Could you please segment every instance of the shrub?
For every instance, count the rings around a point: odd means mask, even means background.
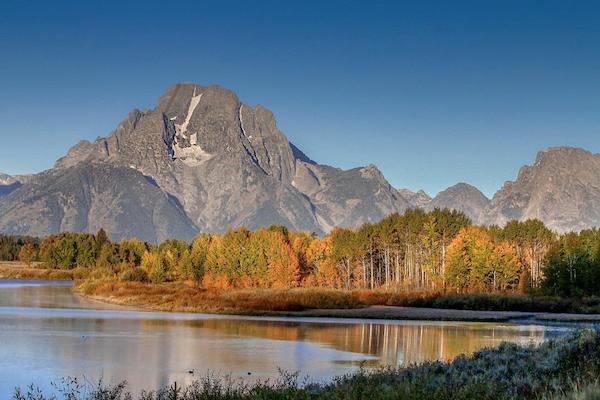
[[[137,282],[150,282],[147,274],[142,268],[138,267],[133,267],[135,268],[130,268],[123,271],[120,276],[120,281]]]

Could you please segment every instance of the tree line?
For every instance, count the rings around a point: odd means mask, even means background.
[[[0,260],[31,262],[40,261],[50,268],[70,269],[77,268],[113,270],[123,280],[161,282],[184,280],[194,281],[207,287],[228,288],[267,288],[322,287],[345,289],[379,289],[417,291],[476,292],[538,292],[568,296],[600,294],[600,232],[596,229],[562,235],[555,234],[539,220],[511,221],[505,226],[476,226],[461,212],[440,208],[429,212],[412,208],[403,214],[393,214],[379,222],[365,224],[357,229],[336,228],[322,238],[311,233],[291,231],[282,226],[273,226],[252,231],[245,228],[230,229],[223,234],[201,234],[190,243],[179,240],[168,240],[159,244],[149,244],[136,239],[111,241],[103,229],[96,234],[64,232],[41,239],[0,235]]]

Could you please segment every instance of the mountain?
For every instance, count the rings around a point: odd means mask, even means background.
[[[117,232],[120,237],[138,237],[154,242],[171,237],[191,238],[195,233],[195,228],[175,199],[170,198],[148,178],[133,169],[103,164],[95,164],[89,163],[58,171],[52,170],[40,174],[17,190],[8,195],[0,204],[0,224],[4,232],[42,236],[62,231],[78,231],[97,232],[101,227],[112,233]]]
[[[398,189],[399,194],[405,199],[407,200],[411,207],[424,208],[432,199],[427,193],[422,190],[415,192],[408,189]]]
[[[102,226],[114,240],[135,236],[152,243],[170,238],[190,239],[199,232],[222,232],[230,227],[245,226],[252,229],[273,224],[283,224],[293,229],[324,233],[336,226],[356,227],[366,222],[375,222],[392,213],[416,206],[428,210],[447,207],[464,212],[476,223],[503,225],[510,219],[538,218],[557,231],[577,230],[600,225],[600,156],[581,149],[565,147],[551,148],[539,153],[534,165],[522,167],[515,182],[508,182],[489,200],[475,187],[461,182],[431,198],[424,192],[393,188],[375,165],[344,170],[315,162],[290,142],[278,128],[273,113],[262,105],[252,107],[241,102],[233,92],[217,85],[203,86],[191,83],[180,83],[169,88],[158,100],[155,109],[132,110],[110,134],[93,142],[82,141],[74,146],[47,171],[39,174],[12,177],[0,173],[0,232],[40,236],[65,230],[95,232]]]
[[[559,232],[563,232],[600,226],[600,155],[581,149],[569,147],[553,147],[538,153],[534,165],[521,167],[515,182],[507,182],[493,197],[486,211],[486,222],[502,225],[512,219],[524,220],[536,218],[541,220],[549,227]]]
[[[278,128],[272,112],[260,105],[252,107],[241,102],[234,93],[219,86],[202,86],[191,83],[180,83],[169,88],[159,99],[153,110],[134,110],[106,137],[78,143],[49,170],[32,178],[0,200],[0,231],[19,234],[42,235],[63,230],[94,231],[103,226],[113,239],[135,236],[152,242],[171,237],[190,238],[197,232],[221,232],[228,228],[242,225],[252,229],[269,224],[282,224],[294,229],[323,233],[335,226],[357,226],[365,222],[378,220],[392,212],[402,212],[411,205],[386,180],[374,165],[346,170],[316,163],[294,146]]]
[[[0,197],[6,196],[15,190],[19,188],[22,184],[18,179],[9,175],[0,172]]]
[[[425,205],[423,208],[429,211],[435,208],[447,208],[456,210],[465,213],[475,224],[480,224],[484,223],[484,216],[486,208],[490,201],[485,195],[474,186],[464,183],[459,183],[450,187],[439,193]]]
[[[16,180],[11,176],[0,172],[0,186],[6,186],[11,184],[15,182]]]

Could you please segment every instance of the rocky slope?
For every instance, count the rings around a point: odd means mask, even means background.
[[[424,208],[432,199],[427,193],[422,190],[418,190],[416,193],[408,189],[398,189],[399,194],[405,199],[407,200],[411,207]]]
[[[559,232],[582,229],[600,226],[600,155],[582,149],[567,147],[555,147],[539,152],[533,165],[521,167],[516,181],[506,183],[493,197],[486,212],[486,223],[503,224],[512,219],[524,220],[535,218],[542,220],[549,227]]]
[[[230,227],[244,225],[251,229],[270,224],[283,224],[295,229],[324,233],[334,226],[357,226],[364,222],[378,220],[392,212],[401,212],[410,205],[386,180],[375,166],[343,170],[315,163],[294,146],[277,127],[273,114],[263,106],[252,107],[242,103],[233,92],[218,86],[202,86],[190,83],[181,83],[169,88],[153,110],[134,110],[106,137],[93,142],[83,141],[75,146],[49,171],[27,182],[19,189],[4,198],[0,204],[0,231],[20,234],[41,235],[61,230],[94,231],[102,225],[113,238],[137,236],[150,241],[161,240],[167,236],[189,238],[197,231],[220,232]],[[128,192],[129,185],[137,189]]]
[[[0,202],[0,224],[3,232],[41,236],[63,231],[77,231],[96,232],[103,227],[115,237],[137,237],[153,242],[172,237],[190,238],[195,234],[196,229],[176,200],[167,196],[151,179],[132,169],[104,164],[93,164],[89,163],[58,171],[52,170],[40,174],[17,190],[12,192]]]

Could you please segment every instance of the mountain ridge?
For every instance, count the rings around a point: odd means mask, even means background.
[[[113,131],[93,142],[81,141],[70,149],[46,175],[61,182],[60,176],[91,165],[110,165],[112,173],[122,176],[124,168],[136,171],[143,177],[134,179],[137,185],[155,185],[168,198],[175,199],[198,231],[221,232],[231,226],[243,225],[253,228],[274,223],[321,234],[337,226],[356,226],[365,222],[374,222],[393,212],[401,212],[410,206],[385,179],[374,165],[344,170],[316,163],[290,142],[277,127],[273,113],[263,106],[252,107],[241,102],[235,93],[217,85],[203,86],[190,83],[172,85],[159,99],[154,110],[132,110]],[[47,203],[39,203],[35,213],[50,218],[39,227],[26,218],[19,221],[18,215],[7,211],[20,208],[15,202],[27,202],[31,196],[45,196],[43,190],[32,192],[29,188],[42,183],[35,179],[4,198],[0,207],[0,230],[11,233],[26,234],[46,233],[50,226],[60,230],[69,225],[65,220],[66,206],[61,203],[61,212],[53,211],[56,201],[47,196]],[[92,207],[75,194],[76,188],[65,186],[62,196],[72,199],[79,213],[89,213]],[[160,240],[163,236],[146,233],[158,230],[140,226],[142,239]],[[144,203],[131,201],[132,214],[149,214]],[[123,233],[109,228],[110,237],[121,238]],[[77,227],[82,230],[94,230],[94,224],[88,223]],[[35,210],[20,210],[30,214]],[[117,226],[110,220],[107,225]],[[30,196],[18,197],[28,192]],[[118,185],[111,189],[119,191]]]
[[[336,226],[356,227],[366,222],[375,222],[392,213],[416,207],[428,210],[445,207],[462,211],[478,224],[503,224],[509,219],[539,218],[558,232],[600,225],[600,214],[593,210],[600,205],[600,156],[582,149],[567,147],[549,148],[540,152],[532,166],[523,166],[514,181],[508,181],[490,200],[471,184],[459,183],[442,191],[432,198],[424,192],[393,188],[375,164],[345,170],[315,162],[297,147],[279,130],[273,113],[263,105],[250,106],[242,102],[234,92],[217,85],[203,86],[192,83],[178,83],[168,88],[158,99],[154,109],[133,109],[107,136],[91,141],[83,140],[76,144],[47,171],[20,180],[0,174],[0,231],[14,234],[41,235],[63,230],[93,231],[102,223],[113,239],[136,236],[149,241],[161,241],[170,236],[189,239],[198,232],[221,232],[231,227],[244,225],[251,229],[273,224],[323,234]],[[4,179],[15,187],[1,185]],[[64,177],[69,177],[80,186],[74,185]]]

